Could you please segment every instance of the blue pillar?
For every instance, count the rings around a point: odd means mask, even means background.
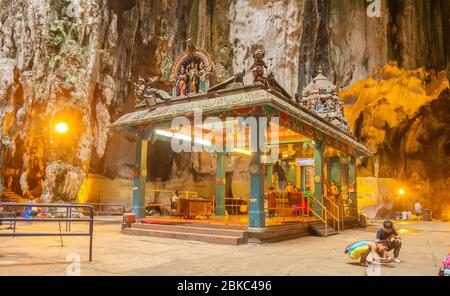
[[[136,144],[135,166],[134,169],[133,194],[133,205],[132,212],[135,213],[138,219],[145,217],[145,194],[146,188],[147,166],[147,146],[148,142],[144,138],[142,133],[138,133]]]
[[[225,199],[226,195],[225,188],[226,181],[225,172],[225,165],[224,163],[225,153],[221,152],[218,152],[217,155],[216,177],[215,192],[215,215],[218,216],[224,216],[225,214]]]
[[[315,164],[314,189],[315,187],[314,194],[315,198],[323,204],[323,189],[324,191],[323,182],[323,170],[324,162],[323,164],[324,158],[324,144],[320,141],[315,141],[314,150],[314,166]],[[320,206],[316,204],[313,209],[320,215],[322,215],[322,210]]]
[[[261,167],[261,152],[259,143],[261,139],[261,136],[259,132],[259,118],[257,118],[256,131],[252,131],[252,135],[256,135],[256,145],[252,145],[252,150],[250,164],[250,199],[249,222],[249,227],[258,228],[265,228],[264,196],[264,178]]]
[[[351,205],[353,209],[353,214],[357,216],[358,216],[357,207],[357,189],[356,168],[356,161],[355,157],[351,156],[349,164],[349,197],[351,201]]]

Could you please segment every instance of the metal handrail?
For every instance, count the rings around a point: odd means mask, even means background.
[[[198,197],[198,193],[197,192],[189,191],[171,190],[161,189],[147,189],[144,191],[148,192],[163,193],[172,193],[172,194],[176,192],[180,193],[180,195],[183,194],[185,195],[185,198],[191,198],[188,196],[193,195],[195,199],[196,198]]]
[[[326,211],[328,211],[328,215],[336,221],[338,221],[338,218],[328,210]],[[325,208],[328,208],[326,207],[320,202],[316,199],[316,203],[317,202]]]
[[[61,243],[62,241],[62,236],[90,236],[89,247],[89,261],[92,261],[93,230],[94,216],[94,209],[92,205],[83,205],[61,204],[49,204],[27,203],[0,203],[0,207],[11,207],[15,210],[12,212],[0,212],[0,221],[6,221],[13,222],[13,233],[0,233],[0,237],[17,236],[23,237],[30,236],[57,236],[61,237]],[[59,233],[44,232],[22,233],[17,233],[17,221],[36,222],[64,222],[68,223],[75,222],[89,222],[89,232],[85,232],[69,233],[71,232],[61,233],[61,226]],[[27,218],[17,217],[17,214],[21,212],[17,210],[18,207],[22,208],[27,207],[36,207],[49,209],[50,208],[66,208],[67,212],[72,210],[74,208],[87,208],[89,211],[89,218],[74,218],[70,217],[64,218]],[[12,217],[3,218],[2,215],[14,214]]]
[[[236,208],[240,208],[242,206],[246,206],[247,208],[247,212],[249,209],[249,204],[250,198],[235,198],[228,197],[224,199],[225,202],[224,207],[232,208],[232,209],[236,211]],[[239,201],[245,202],[245,204],[238,204]],[[226,201],[231,201],[231,204],[227,204]],[[237,203],[234,203],[235,202]]]
[[[327,209],[326,207],[322,205],[322,209],[324,213],[325,218],[322,218],[321,215],[320,215],[312,209],[310,209],[311,213],[317,217],[324,223],[325,227],[325,237],[329,236],[328,235],[328,231],[327,214]]]
[[[324,211],[326,218],[327,224],[328,222],[328,215],[332,217],[330,218],[334,218],[332,219],[338,222],[336,223],[340,223],[337,221],[339,221],[336,216],[331,213],[323,203],[322,203],[313,196],[313,201],[321,206],[324,210]],[[334,223],[333,221],[333,225],[335,225]]]
[[[124,204],[106,203],[92,203],[72,202],[69,204],[76,205],[92,205],[94,208],[94,214],[97,216],[99,216],[101,214],[120,215],[123,215],[126,211],[126,207]],[[101,207],[116,207],[120,208],[120,212],[108,211],[102,211],[98,210]],[[97,207],[97,211],[96,209],[95,211],[95,207]]]
[[[336,217],[333,215],[331,215],[335,220],[337,224],[337,230],[339,233],[340,229],[341,218],[340,208],[336,203],[327,196],[325,195],[323,195],[323,199],[324,198],[335,208],[337,215],[337,217]],[[336,226],[336,225],[333,221],[334,226]],[[342,222],[343,224],[343,219]]]

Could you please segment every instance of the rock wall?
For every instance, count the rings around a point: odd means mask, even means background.
[[[168,90],[169,69],[176,58],[184,49],[187,39],[191,39],[196,46],[205,48],[213,57],[218,82],[247,67],[252,61],[251,52],[255,45],[265,47],[269,64],[276,77],[288,92],[300,94],[320,63],[334,83],[344,88],[370,76],[373,69],[395,59],[400,69],[411,70],[422,67],[450,72],[450,17],[450,2],[446,0],[421,1],[417,0],[381,1],[381,16],[373,18],[367,15],[367,0],[313,0],[132,0],[128,1],[112,0],[2,0],[0,4],[0,69],[10,69],[0,75],[0,85],[2,140],[2,174],[9,168],[15,168],[14,186],[19,192],[31,190],[43,192],[46,200],[73,200],[88,172],[99,174],[112,178],[132,176],[134,141],[133,135],[110,134],[105,126],[122,114],[131,110],[134,100],[130,87],[138,76],[158,78],[158,87]],[[196,173],[190,156],[177,157],[162,145],[152,145],[149,150],[160,153],[160,160],[149,159],[150,179],[172,179],[174,165],[183,165]],[[62,120],[68,121],[70,137],[54,134],[54,124]],[[16,68],[16,77],[12,74],[11,65]],[[77,181],[66,182],[68,175]],[[59,183],[66,184],[60,189]]]
[[[355,132],[355,136],[370,149],[374,157],[364,160],[359,167],[359,175],[363,177],[396,178],[401,185],[407,189],[411,204],[419,200],[438,214],[444,211],[450,210],[450,195],[447,190],[442,190],[450,180],[450,172],[448,168],[450,164],[450,95],[449,82],[444,72],[427,71],[423,68],[412,70],[402,70],[398,68],[396,63],[391,62],[387,65],[376,70],[368,79],[359,81],[339,94],[345,101],[353,103],[346,108],[346,113]],[[393,199],[392,192],[389,198]]]

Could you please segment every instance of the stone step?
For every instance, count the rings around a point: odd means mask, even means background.
[[[238,245],[246,243],[246,239],[242,237],[235,237],[219,235],[206,234],[194,233],[178,232],[148,229],[135,228],[126,228],[122,229],[122,233],[129,235],[146,236],[163,238],[176,239],[195,241],[200,241],[209,243],[229,245]]]
[[[247,226],[237,225],[236,224],[216,223],[195,222],[191,221],[192,222],[183,222],[163,224],[158,224],[159,225],[175,225],[190,226],[194,227],[213,228],[225,229],[240,230],[247,230]],[[142,224],[156,224],[158,223],[148,223],[142,222]],[[152,221],[152,219],[150,219],[146,218],[141,220],[148,220]]]
[[[20,200],[18,199],[23,199],[23,197],[17,194],[11,190],[7,188],[5,188],[2,193],[4,197],[5,197],[9,199],[15,199]]]
[[[194,226],[190,224],[186,225],[182,224],[178,225],[160,224],[132,223],[131,227],[133,228],[164,231],[177,232],[190,233],[209,234],[214,235],[236,237],[247,238],[247,231],[243,230],[228,229],[222,228],[214,228],[199,226]]]
[[[315,221],[308,224],[311,230],[315,233],[320,236],[325,237],[325,225],[323,222]],[[335,235],[339,233],[332,227],[328,225],[327,232],[327,236]]]

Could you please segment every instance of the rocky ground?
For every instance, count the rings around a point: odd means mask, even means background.
[[[378,225],[372,225],[365,229],[352,229],[328,238],[308,237],[273,244],[232,246],[215,245],[203,243],[146,237],[129,236],[121,235],[118,224],[95,224],[95,231],[93,263],[88,263],[88,239],[83,237],[63,239],[64,247],[60,247],[60,237],[12,238],[0,238],[0,275],[66,275],[68,270],[74,270],[69,261],[77,255],[81,256],[81,275],[351,275],[362,276],[367,274],[367,270],[348,258],[344,253],[345,247],[356,240],[373,238]],[[386,264],[381,267],[380,275],[418,275],[433,276],[437,274],[442,259],[450,249],[450,223],[426,222],[419,222],[396,225],[403,238],[404,247],[401,253],[402,264]],[[30,228],[58,231],[57,224],[48,226],[24,224],[20,226],[19,231],[24,231]]]

